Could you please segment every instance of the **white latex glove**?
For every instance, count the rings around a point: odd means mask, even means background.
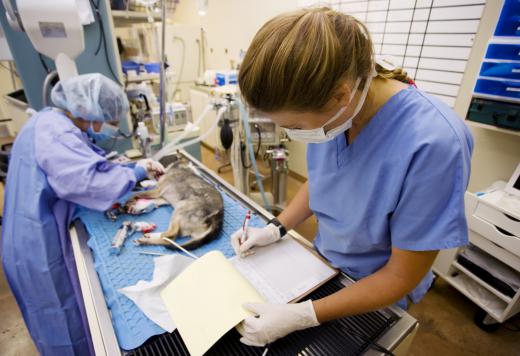
[[[241,245],[240,239],[242,235],[242,228],[233,233],[231,237],[231,243],[237,255],[241,255],[242,254],[250,249],[255,246],[265,246],[273,243],[281,239],[279,228],[272,224],[270,224],[262,228],[248,227],[246,234],[247,237],[245,242]]]
[[[164,166],[160,163],[151,159],[142,159],[138,161],[137,160],[136,166],[140,166],[140,167],[144,168],[147,173],[147,177],[150,179],[156,179],[160,177],[160,176],[164,174],[165,170]]]
[[[246,318],[237,328],[242,336],[240,341],[245,344],[251,346],[261,347],[289,334],[295,331],[317,326],[319,325],[311,299],[301,303],[291,304],[252,303],[244,304],[243,307],[257,315]]]

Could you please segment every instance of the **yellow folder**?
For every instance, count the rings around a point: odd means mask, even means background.
[[[199,258],[188,267],[161,292],[161,296],[183,340],[192,356],[202,355],[227,332],[251,314],[241,306],[246,302],[265,302],[256,290],[232,265],[221,252],[213,251]]]

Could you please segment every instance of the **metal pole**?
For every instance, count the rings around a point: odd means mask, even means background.
[[[202,68],[202,72],[203,76],[206,70],[205,50],[205,33],[204,28],[201,27],[201,50]]]
[[[15,69],[12,63],[12,61],[9,61],[8,63],[11,75],[11,79],[13,88],[15,91],[17,88],[17,87],[15,75]]]
[[[160,83],[160,145],[161,149],[164,145],[165,139],[165,93],[165,79],[166,81],[165,72],[165,64],[166,60],[165,55],[165,40],[166,18],[166,0],[162,0],[162,25],[161,30],[162,34],[161,43],[161,54]]]

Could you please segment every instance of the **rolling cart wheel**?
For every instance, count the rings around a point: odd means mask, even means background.
[[[500,327],[500,323],[496,322],[490,322],[486,319],[490,319],[488,316],[487,312],[481,309],[480,309],[475,313],[474,318],[474,323],[481,329],[489,333],[496,332]]]

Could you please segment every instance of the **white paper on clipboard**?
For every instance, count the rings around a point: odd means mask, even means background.
[[[243,258],[236,256],[229,260],[239,272],[253,285],[266,301],[274,303],[287,303],[296,300],[330,279],[337,274],[337,271],[330,267],[310,251],[292,238],[287,237],[274,244],[264,247],[255,247],[255,253]]]

